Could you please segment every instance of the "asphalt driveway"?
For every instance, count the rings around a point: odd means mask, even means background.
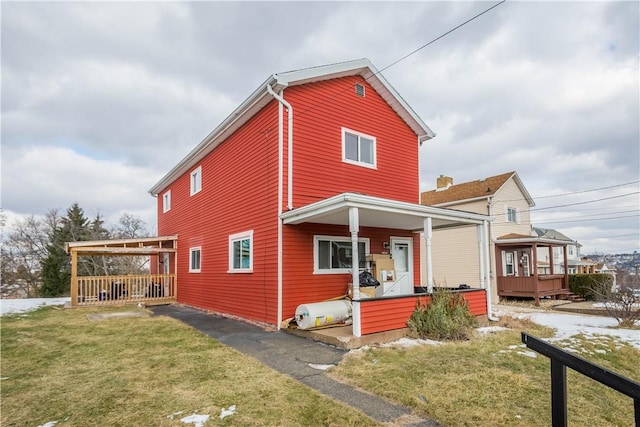
[[[172,317],[233,348],[242,353],[253,357],[268,366],[291,377],[323,394],[359,410],[376,421],[399,426],[422,426],[427,427],[440,426],[435,421],[422,419],[411,415],[411,409],[387,401],[381,398],[330,378],[322,368],[325,365],[337,365],[347,351],[282,332],[271,332],[244,322],[214,315],[192,308],[176,304],[172,305],[150,307],[154,314]]]

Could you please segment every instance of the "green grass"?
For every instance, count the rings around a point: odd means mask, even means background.
[[[531,350],[521,347],[520,331],[524,330],[532,335],[545,338],[552,335],[552,330],[527,322],[512,320],[510,325],[513,329],[485,336],[477,336],[468,341],[444,343],[440,345],[406,349],[374,348],[347,358],[330,373],[336,378],[415,409],[418,414],[435,419],[447,426],[551,426],[550,407],[550,360],[540,355],[534,358],[519,353]],[[569,426],[633,426],[633,400],[571,370],[567,369]],[[640,375],[639,369],[640,351],[613,338],[588,339],[578,336],[569,341],[554,343],[562,347],[572,346],[583,357],[613,371],[637,381]]]
[[[179,419],[195,412],[212,416],[206,425],[291,426],[367,426],[376,424],[361,413],[323,396],[307,387],[170,318],[160,317],[107,319],[95,322],[87,321],[87,314],[94,312],[104,313],[115,309],[88,310],[66,310],[48,307],[28,314],[1,317],[0,365],[1,426],[34,426],[57,420],[57,426],[185,426]],[[220,410],[235,404],[237,408],[235,415],[219,420]],[[169,415],[180,411],[184,413],[171,419]]]

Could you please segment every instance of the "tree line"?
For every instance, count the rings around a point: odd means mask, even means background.
[[[16,222],[2,239],[0,269],[3,296],[26,297],[56,297],[68,295],[70,291],[71,258],[65,249],[66,242],[102,240],[146,237],[150,235],[146,223],[140,218],[124,212],[115,225],[107,228],[100,213],[91,219],[87,218],[83,210],[76,202],[68,208],[64,217],[58,209],[51,209],[41,218],[32,215]],[[143,274],[148,272],[149,257],[120,256],[116,257],[98,256],[78,257],[78,274],[84,276],[132,274]]]

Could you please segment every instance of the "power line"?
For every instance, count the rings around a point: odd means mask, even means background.
[[[623,183],[610,186],[578,191],[561,194],[544,196],[537,196],[532,198],[536,199],[540,199],[557,197],[561,197],[570,195],[586,193],[590,192],[603,190],[630,185],[640,183],[640,181],[633,181],[631,182]]]
[[[544,222],[536,221],[536,224],[548,224],[571,223],[579,222],[596,221],[601,221],[615,219],[629,218],[636,217],[640,216],[640,214],[635,214],[637,215],[617,216],[613,217],[597,218],[586,219],[568,220],[554,221]]]
[[[581,205],[592,203],[624,197],[640,193],[640,191],[635,191],[637,192],[633,192],[621,195],[604,198],[597,199],[589,201],[573,203],[571,204],[560,205],[547,207],[534,209],[529,209],[530,212],[557,208]]]
[[[364,79],[366,81],[380,74],[384,71],[388,69],[407,58],[413,55],[424,48],[430,45],[474,20],[505,2],[507,0],[503,0],[498,3],[458,25],[418,48],[386,66]],[[350,84],[349,86],[341,90],[335,92],[323,100],[314,104],[298,113],[299,116],[313,110],[317,107],[325,104],[333,99],[337,96],[349,90],[353,87]]]
[[[536,222],[542,221],[551,222],[557,220],[562,221],[574,218],[584,219],[590,217],[602,216],[607,215],[617,215],[627,213],[635,213],[640,212],[639,208],[634,210],[618,211],[612,212],[608,212],[596,214],[576,216],[572,216],[568,217],[551,219],[553,218],[547,218],[537,219]]]
[[[418,48],[395,61],[378,71],[377,75],[378,74],[386,70],[419,51],[458,29],[488,12],[504,3],[507,0],[503,0],[478,14],[448,31]]]

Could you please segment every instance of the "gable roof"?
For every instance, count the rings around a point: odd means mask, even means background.
[[[241,127],[264,107],[274,99],[268,92],[266,86],[269,85],[277,93],[288,87],[300,85],[332,79],[358,75],[362,76],[372,87],[405,122],[418,137],[420,143],[437,136],[422,120],[386,80],[367,58],[351,61],[273,74],[264,81],[255,91],[173,168],[150,189],[149,193],[155,196],[177,178],[192,168],[214,149]]]
[[[577,243],[572,239],[554,229],[549,229],[537,227],[533,226],[533,232],[539,237],[551,239],[560,240],[566,241],[572,243]]]
[[[451,186],[445,189],[437,189],[421,193],[421,204],[439,206],[451,205],[486,198],[494,195],[509,179],[513,178],[515,182],[524,196],[530,207],[535,206],[535,203],[515,171],[511,171],[506,173],[478,180],[463,183]]]

